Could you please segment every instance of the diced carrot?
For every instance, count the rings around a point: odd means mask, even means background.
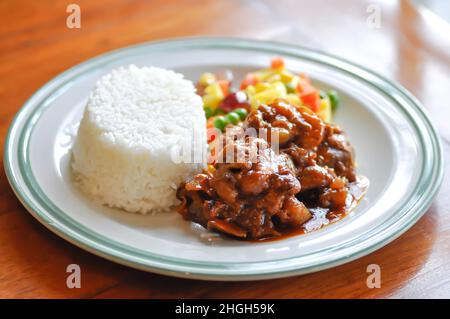
[[[211,116],[207,121],[206,126],[208,128],[214,128],[214,122],[215,116]]]
[[[284,68],[285,64],[285,62],[283,58],[281,57],[276,57],[271,60],[271,68],[274,69],[279,69]]]
[[[248,73],[242,82],[240,88],[242,90],[246,88],[250,85],[255,85],[258,81],[257,79],[253,73]]]
[[[228,95],[228,93],[230,85],[230,81],[226,80],[220,80],[216,82],[219,84],[219,85],[224,95],[224,96]]]

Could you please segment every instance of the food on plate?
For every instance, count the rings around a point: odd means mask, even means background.
[[[208,134],[210,156],[208,168],[180,184],[176,197],[182,201],[177,211],[186,219],[197,223],[210,230],[241,239],[256,240],[275,238],[294,232],[309,232],[341,218],[350,212],[366,192],[368,185],[368,179],[356,175],[353,148],[344,132],[330,121],[339,103],[339,97],[336,91],[322,92],[315,88],[305,75],[296,75],[286,70],[282,59],[278,58],[273,60],[270,68],[248,74],[242,82],[238,91],[232,91],[231,81],[227,82],[210,73],[203,74],[197,86],[198,92],[202,95],[209,128],[214,128],[220,133]],[[254,134],[247,134],[249,130]]]
[[[313,85],[308,76],[302,73],[296,74],[286,69],[284,60],[281,58],[274,58],[271,63],[270,67],[252,72],[248,73],[241,82],[238,90],[233,90],[231,83],[232,79],[229,73],[225,76],[221,75],[217,76],[208,72],[204,73],[200,78],[197,85],[197,91],[202,96],[204,104],[206,116],[214,126],[222,130],[224,129],[223,124],[233,123],[223,116],[237,110],[245,109],[249,111],[258,107],[262,104],[269,104],[280,98],[285,100],[294,105],[307,107],[317,114],[323,121],[327,122],[331,121],[332,114],[337,108],[340,102],[339,96],[336,91],[332,90],[325,92],[318,89]],[[219,121],[215,120],[219,117]]]
[[[317,229],[344,216],[352,210],[367,190],[368,180],[356,175],[353,147],[342,130],[332,123],[332,116],[340,102],[338,93],[332,89],[326,93],[316,88],[305,74],[296,74],[287,70],[283,58],[274,58],[268,68],[248,73],[235,89],[231,72],[202,74],[196,86],[177,72],[154,67],[139,68],[133,65],[116,69],[99,80],[89,98],[72,152],[72,169],[75,182],[81,190],[103,205],[143,214],[169,210],[176,206],[179,213],[187,220],[197,223],[210,230],[245,240],[258,240],[277,238],[294,231],[305,232]]]
[[[129,212],[145,213],[166,210],[179,203],[176,199],[175,192],[178,184],[199,171],[205,165],[201,162],[177,162],[173,160],[173,152],[182,145],[187,145],[202,151],[206,150],[206,121],[201,98],[196,94],[194,85],[179,73],[154,67],[137,67],[132,65],[126,68],[121,67],[102,77],[97,83],[89,98],[72,152],[72,169],[75,182],[83,192],[102,204],[123,209]]]

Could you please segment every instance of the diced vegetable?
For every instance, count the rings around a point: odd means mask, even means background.
[[[284,60],[282,57],[276,57],[271,60],[271,68],[273,69],[277,69],[284,68],[285,65]]]
[[[236,125],[241,121],[245,120],[250,110],[255,109],[262,104],[270,104],[279,99],[283,99],[293,105],[311,110],[317,114],[320,118],[327,122],[331,121],[332,113],[341,102],[338,93],[333,90],[325,92],[314,87],[307,75],[294,73],[286,69],[284,58],[278,57],[271,60],[270,67],[254,71],[247,74],[241,83],[239,91],[231,88],[231,77],[208,73],[202,74],[197,85],[198,91],[203,99],[205,114],[208,120],[207,126],[216,128],[223,132],[226,126],[230,124]]]
[[[301,101],[299,95],[294,93],[289,93],[291,94],[287,94],[286,99],[289,103],[295,105],[299,106],[301,105]]]
[[[226,112],[220,108],[216,108],[214,116],[215,115],[223,115],[227,113],[228,112]]]
[[[258,81],[256,77],[255,77],[253,73],[248,73],[245,78],[242,82],[240,88],[242,90],[246,88],[247,86],[251,85],[255,85]]]
[[[270,69],[261,69],[263,70],[259,70],[252,73],[258,82],[266,82],[269,77],[274,74],[274,70]]]
[[[280,74],[276,73],[275,73],[271,74],[271,75],[267,77],[266,81],[269,83],[277,82],[281,81],[281,77]]]
[[[199,81],[200,84],[204,86],[207,86],[211,84],[216,81],[216,78],[214,74],[210,73],[203,73],[200,78]]]
[[[295,93],[296,91],[296,86],[292,83],[288,82],[290,83],[287,83],[285,84],[287,92],[288,93]]]
[[[207,120],[208,119],[212,116],[214,115],[214,111],[211,107],[205,106],[204,109]]]
[[[287,94],[287,90],[284,84],[279,81],[271,83],[264,83],[262,86],[258,83],[255,87],[251,86],[246,91],[251,104],[252,108],[258,107],[261,103],[265,104],[269,104],[279,98],[286,98]]]
[[[225,117],[223,116],[219,116],[215,118],[213,124],[214,122],[214,127],[215,127],[221,131],[223,132],[225,128],[229,123]]]
[[[309,107],[312,111],[317,112],[319,108],[320,100],[320,98],[317,90],[313,89],[308,89],[299,94],[302,102]]]
[[[287,83],[292,81],[296,76],[292,73],[284,69],[283,69],[279,71],[278,70],[279,77],[280,75],[280,79],[283,83]]]
[[[327,98],[320,100],[319,108],[317,112],[316,112],[319,117],[324,121],[328,123],[331,122],[332,112],[331,108],[331,104],[328,98]]]
[[[297,84],[297,91],[300,93],[304,93],[302,92],[309,91],[315,89],[311,84],[308,79],[302,78],[304,77],[299,77],[299,80]]]
[[[319,90],[319,95],[321,99],[323,99],[328,98],[328,97],[327,93],[322,90]]]
[[[225,114],[225,119],[230,123],[235,125],[239,123],[240,119],[240,117],[237,113],[233,112],[231,112],[226,115]]]
[[[216,97],[224,97],[224,95],[220,85],[216,82],[209,85],[205,88],[205,93]]]
[[[221,89],[224,96],[226,96],[228,94],[230,85],[230,81],[226,80],[220,80],[216,83],[218,83]]]
[[[273,83],[273,88],[280,93],[280,97],[283,98],[286,96],[287,92],[287,90],[285,86],[282,82],[278,81]]]
[[[330,100],[331,106],[331,110],[334,112],[337,108],[338,107],[340,102],[340,98],[338,94],[335,90],[329,90],[327,94]]]
[[[247,110],[243,108],[238,108],[234,110],[235,113],[239,115],[239,116],[242,121],[245,120],[248,114]]]
[[[203,99],[204,105],[209,107],[213,109],[216,109],[221,101],[223,100],[225,96],[224,95],[220,85],[216,82],[214,82],[206,87],[204,91]]]
[[[246,93],[247,99],[250,103],[251,98],[255,93],[256,95],[256,90],[254,86],[252,85],[251,85],[247,87],[244,92]]]
[[[271,88],[271,84],[266,82],[261,82],[254,85],[255,91],[257,93],[264,91]]]
[[[248,104],[247,96],[245,92],[243,91],[237,91],[239,92],[232,93],[225,97],[225,99],[220,103],[219,107],[226,112],[230,112],[236,108],[241,107],[247,104]]]

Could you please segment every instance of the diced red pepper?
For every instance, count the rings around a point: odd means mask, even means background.
[[[320,104],[320,97],[319,92],[311,83],[309,79],[306,75],[302,74],[300,76],[300,81],[297,86],[297,90],[299,93],[300,98],[303,103],[309,107],[312,111],[316,112],[319,110]]]
[[[320,102],[320,98],[318,90],[314,88],[311,85],[311,87],[299,94],[301,101],[310,108],[313,112],[317,112],[319,110]]]
[[[258,81],[254,74],[252,73],[248,73],[244,79],[241,84],[240,89],[243,90],[248,86],[251,85],[255,85]]]
[[[285,64],[285,62],[283,58],[281,57],[276,57],[271,60],[271,68],[274,69],[279,69],[284,68]]]

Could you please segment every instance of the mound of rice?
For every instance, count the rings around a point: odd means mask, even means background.
[[[201,160],[196,163],[175,161],[173,155],[180,151],[180,146],[191,146],[190,150],[205,152],[207,144],[206,139],[206,121],[201,98],[195,94],[194,85],[179,73],[154,67],[139,68],[132,65],[126,68],[121,67],[102,77],[97,83],[89,98],[72,152],[72,169],[75,182],[82,191],[100,203],[105,205],[143,214],[159,211],[165,211],[178,203],[175,194],[177,186],[188,177],[198,172],[204,165]]]

